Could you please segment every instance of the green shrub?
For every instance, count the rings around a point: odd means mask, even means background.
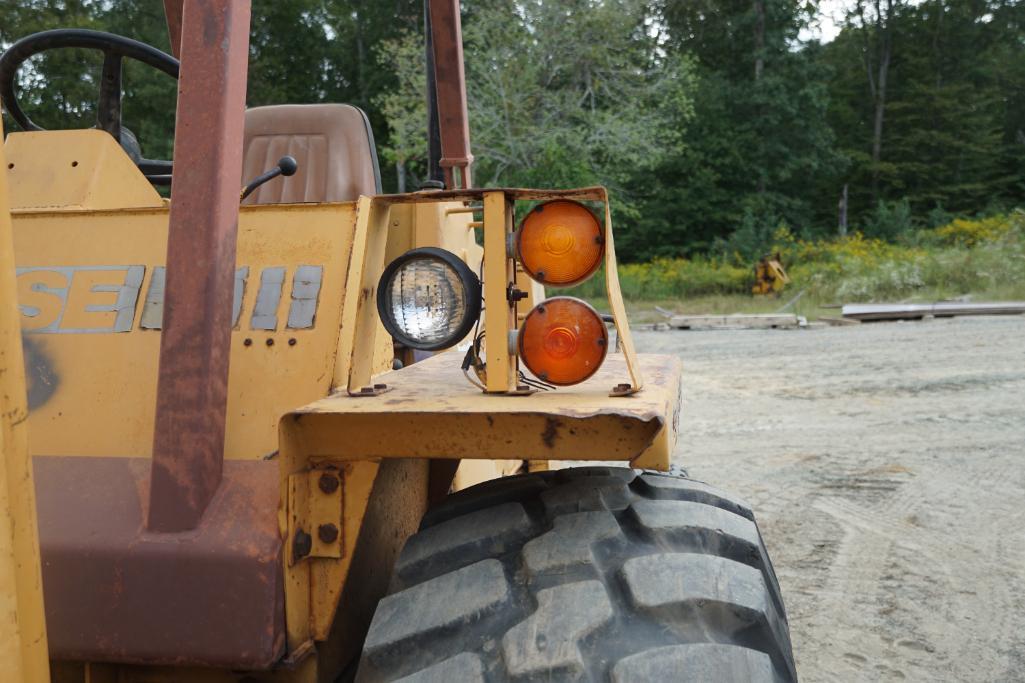
[[[906,198],[895,202],[889,202],[879,201],[867,224],[862,227],[862,232],[869,237],[892,240],[912,230],[913,226],[911,207]]]
[[[689,259],[656,259],[647,263],[620,264],[619,277],[625,299],[653,300],[750,293],[754,263],[764,252],[781,252],[794,291],[805,289],[814,299],[847,302],[906,298],[924,291],[949,296],[985,290],[1025,287],[1025,211],[1017,212],[976,220],[956,219],[934,230],[907,231],[900,245],[856,232],[846,237],[811,241],[797,239],[786,226],[777,226],[768,238],[753,228],[748,231],[747,258],[738,250],[724,249],[714,256]],[[597,300],[605,296],[605,278],[602,273],[567,293]],[[903,224],[903,209],[885,208],[898,214],[887,230]]]

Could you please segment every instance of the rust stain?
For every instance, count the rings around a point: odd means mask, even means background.
[[[34,457],[46,619],[51,657],[64,660],[208,666],[250,669],[265,669],[281,656],[283,637],[283,567],[277,519],[278,475],[276,462],[231,460],[225,463],[224,482],[195,531],[156,534],[145,529],[145,497],[150,471],[148,458]]]
[[[188,173],[176,174],[169,213],[164,321],[160,344],[148,527],[153,531],[174,532],[196,529],[221,482],[224,456],[225,427],[238,216],[238,184],[242,166],[242,147],[249,23],[249,0],[236,0],[235,11],[226,11],[223,3],[195,2],[183,17],[181,78],[173,158]]]
[[[549,417],[545,421],[545,428],[542,434],[542,440],[546,447],[550,448],[554,448],[556,440],[558,436],[558,428],[561,424],[557,419]]]

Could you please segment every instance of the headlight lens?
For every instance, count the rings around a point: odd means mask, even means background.
[[[399,257],[386,268],[379,283],[377,295],[378,312],[387,331],[399,342],[410,348],[424,350],[438,350],[450,347],[465,337],[479,317],[481,308],[481,286],[478,278],[466,264],[452,253],[442,249],[428,247],[411,250]]]
[[[518,335],[519,354],[522,361],[535,376],[546,382],[557,385],[572,385],[586,380],[596,372],[605,359],[608,343],[608,332],[600,315],[597,311],[585,302],[571,297],[554,297],[541,302],[526,316]]]
[[[569,200],[553,200],[537,206],[524,218],[516,235],[517,258],[531,277],[542,284],[561,287],[577,284],[588,278],[600,265],[604,250],[604,241],[601,226],[594,214],[585,205]]]

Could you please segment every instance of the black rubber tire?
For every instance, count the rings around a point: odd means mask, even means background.
[[[363,683],[400,680],[404,683],[541,680],[550,681],[796,681],[796,675],[785,611],[774,572],[749,505],[705,484],[681,477],[610,467],[584,467],[510,477],[483,483],[452,495],[424,517],[420,531],[408,540],[396,565],[388,596],[380,601],[367,636],[356,681]]]

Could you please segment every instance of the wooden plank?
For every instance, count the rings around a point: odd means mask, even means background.
[[[669,323],[671,327],[678,329],[751,329],[796,328],[800,326],[800,318],[794,314],[731,314],[729,315],[676,315],[671,318]]]
[[[850,318],[846,318],[831,316],[819,316],[818,320],[832,326],[848,326],[861,324],[861,320]]]

